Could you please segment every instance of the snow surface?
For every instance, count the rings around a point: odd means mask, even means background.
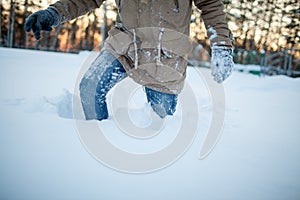
[[[98,162],[85,150],[78,137],[69,107],[70,99],[80,67],[89,54],[83,51],[80,55],[0,48],[0,87],[1,91],[0,100],[0,178],[0,199],[52,199],[116,199],[129,200],[136,199],[157,200],[174,199],[178,200],[221,199],[300,199],[300,128],[299,124],[300,106],[300,79],[292,79],[284,76],[262,77],[234,72],[224,85],[226,94],[226,118],[222,136],[211,154],[203,160],[198,159],[204,136],[209,126],[211,115],[211,100],[207,91],[203,90],[202,82],[192,68],[188,68],[187,81],[192,87],[197,98],[200,117],[200,123],[197,137],[188,151],[171,166],[153,173],[136,175],[119,172],[111,169]],[[105,131],[108,138],[116,145],[128,150],[150,152],[167,144],[175,136],[181,112],[177,111],[173,118],[167,120],[166,130],[160,137],[149,140],[136,140],[121,133],[115,125],[113,114],[109,120],[98,123]],[[133,105],[132,120],[143,127],[149,122],[143,114],[150,112],[141,89],[131,101]]]

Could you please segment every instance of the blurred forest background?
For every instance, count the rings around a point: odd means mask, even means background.
[[[296,71],[300,71],[299,59],[300,57],[300,0],[223,0],[228,20],[229,27],[232,31],[235,38],[234,45],[234,58],[236,63],[259,65],[266,68],[268,74],[284,74],[292,76],[298,76]],[[34,49],[52,51],[58,51],[76,53],[83,50],[90,50],[101,47],[102,42],[107,35],[108,30],[114,25],[117,10],[114,1],[109,0],[100,8],[93,11],[81,17],[60,25],[51,32],[42,32],[42,40],[36,41],[31,33],[24,32],[24,23],[26,18],[32,13],[41,9],[45,9],[48,5],[55,2],[55,0],[0,0],[0,46],[4,47]],[[198,44],[205,49],[209,50],[209,43],[201,16],[201,12],[194,6],[191,18],[191,38],[195,43],[195,50],[202,51]],[[195,53],[196,60],[203,59],[196,55],[201,55],[201,52]]]

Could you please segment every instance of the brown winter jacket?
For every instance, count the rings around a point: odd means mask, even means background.
[[[223,11],[223,5],[220,0],[122,0],[116,0],[116,4],[118,8],[118,14],[115,27],[109,31],[109,37],[106,39],[103,51],[110,51],[122,63],[129,76],[135,81],[140,84],[162,92],[174,94],[179,94],[183,88],[187,64],[186,57],[189,52],[191,47],[188,40],[190,19],[191,15],[193,2],[202,12],[202,16],[207,30],[207,34],[211,42],[211,46],[226,46],[231,47],[231,33],[227,26],[225,13]],[[59,13],[61,22],[67,21],[75,18],[101,6],[103,0],[61,0],[52,5]]]

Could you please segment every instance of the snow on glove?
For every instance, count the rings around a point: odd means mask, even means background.
[[[40,34],[42,30],[45,31],[50,31],[52,30],[52,26],[57,26],[59,23],[59,16],[57,12],[54,8],[49,7],[49,8],[45,10],[41,10],[36,12],[32,14],[26,19],[25,24],[25,29],[28,33],[29,32],[32,30],[36,39],[39,40],[40,38]]]
[[[211,68],[211,73],[214,79],[217,83],[221,83],[226,79],[229,77],[233,70],[234,64],[232,56],[232,49],[228,47],[227,47],[216,46],[212,47]]]

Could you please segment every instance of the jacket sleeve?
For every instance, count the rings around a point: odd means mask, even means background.
[[[55,8],[58,13],[60,17],[60,23],[71,20],[87,13],[92,10],[100,7],[104,0],[60,0],[55,3],[50,5],[49,7]]]
[[[194,0],[194,2],[198,9],[202,10],[202,16],[207,31],[207,35],[211,43],[211,47],[214,46],[225,46],[232,47],[232,43],[233,37],[231,32],[228,27],[226,17],[226,15],[224,11],[224,6],[221,0]]]

